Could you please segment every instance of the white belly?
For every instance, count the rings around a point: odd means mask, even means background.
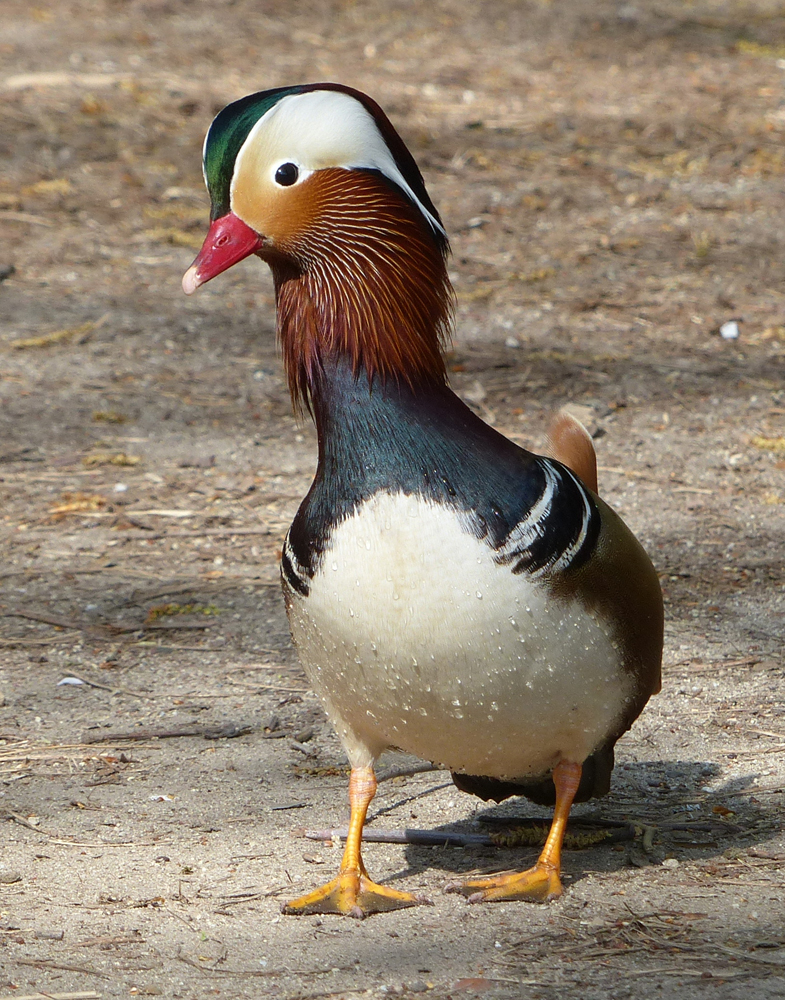
[[[463,773],[510,778],[542,775],[563,758],[581,763],[612,731],[633,689],[630,677],[621,669],[619,653],[604,627],[580,605],[555,599],[544,586],[495,563],[490,546],[462,530],[457,514],[415,496],[378,494],[335,529],[307,599],[292,591],[289,614],[292,633],[305,668],[343,742],[353,766],[368,765],[387,747],[395,747]]]

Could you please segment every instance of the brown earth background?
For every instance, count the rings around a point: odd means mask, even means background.
[[[127,0],[3,1],[0,10],[0,493],[0,933],[0,997],[314,998],[424,994],[440,998],[785,998],[785,720],[783,710],[785,435],[785,6],[781,2],[568,0],[470,3]],[[626,822],[636,838],[567,852],[565,897],[550,906],[470,905],[441,891],[457,873],[528,866],[537,848],[368,845],[367,861],[375,877],[430,896],[434,905],[358,921],[279,916],[280,902],[326,879],[341,856],[338,843],[303,840],[296,828],[329,829],[346,823],[345,758],[295,660],[277,582],[280,541],[314,470],[315,433],[292,417],[275,344],[271,281],[256,259],[244,262],[186,300],[179,282],[207,230],[199,151],[208,122],[225,103],[255,89],[324,79],[365,89],[383,105],[416,156],[451,236],[458,312],[449,370],[458,393],[512,439],[541,448],[549,413],[570,402],[596,435],[602,491],[644,541],[662,576],[667,615],[664,689],[621,743],[611,797],[576,808],[576,816]],[[382,782],[371,829],[488,830],[481,817],[545,816],[522,799],[491,810],[429,773]],[[740,336],[723,340],[718,328],[734,320]]]

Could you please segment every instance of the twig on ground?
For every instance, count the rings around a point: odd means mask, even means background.
[[[252,731],[252,726],[228,723],[221,726],[184,726],[171,729],[142,729],[117,733],[85,734],[82,741],[87,744],[93,744],[101,742],[112,742],[163,739],[191,737],[202,737],[206,739],[230,739],[245,735]]]
[[[91,991],[86,992],[50,993],[44,993],[26,994],[21,996],[17,994],[2,996],[0,1000],[100,1000],[101,994]]]
[[[458,847],[475,846],[495,846],[489,835],[480,834],[427,830],[409,829],[397,831],[393,830],[377,830],[366,827],[363,831],[362,841],[372,843],[411,844],[427,846],[454,846]],[[348,834],[348,828],[342,828],[318,830],[298,829],[294,833],[307,839],[328,842],[338,839],[345,840]]]
[[[205,537],[227,537],[249,535],[263,535],[274,534],[269,526],[261,526],[257,528],[241,528],[211,529],[207,528],[199,530],[192,529],[173,531],[158,531],[146,529],[144,535],[138,532],[124,531],[112,531],[112,537],[124,540],[139,540],[148,541],[152,540]],[[211,516],[211,512],[196,512],[191,516]]]
[[[247,684],[242,682],[227,679],[227,682],[233,686],[238,686],[244,689],[258,692],[267,690],[298,693],[301,694],[308,693],[311,689],[307,688],[286,686],[279,685],[260,682],[260,683]],[[237,692],[231,692],[224,696],[238,697]]]
[[[143,622],[121,625],[102,622],[80,623],[37,612],[32,612],[16,608],[0,613],[0,617],[19,617],[57,627],[80,631],[100,630],[115,635],[151,631],[206,630],[218,626],[217,622],[194,623],[188,622],[174,622],[170,623],[160,622],[151,623]]]
[[[778,739],[785,739],[785,732],[778,732],[750,727],[746,727],[746,731],[753,734],[756,734]]]
[[[674,969],[671,967],[660,967],[653,969],[637,969],[620,972],[626,978],[653,975],[702,977],[704,976],[704,970],[682,969]],[[712,974],[712,979],[708,981],[717,984],[718,981],[750,976],[748,972],[725,972],[717,971]],[[616,954],[628,954],[628,951],[620,952]]]
[[[148,652],[159,653],[164,653],[173,651],[214,652],[225,650],[225,645],[189,645],[173,644],[165,642],[160,643],[152,641],[138,641],[124,644],[123,648],[145,648]]]
[[[21,815],[11,812],[5,814],[4,818],[9,819],[35,832],[40,833],[47,834]]]
[[[0,647],[5,648],[11,648],[33,646],[47,646],[66,641],[75,637],[76,632],[70,632],[46,638],[34,639],[0,639]]]
[[[376,843],[411,844],[427,846],[490,847],[521,846],[518,842],[508,844],[499,839],[499,835],[467,832],[413,829],[395,830],[376,829],[366,826],[363,831],[363,841]],[[634,826],[626,823],[600,823],[586,824],[582,821],[579,825],[590,825],[605,834],[602,843],[611,843],[634,838]],[[345,840],[348,834],[348,828],[340,828],[319,830],[297,829],[294,834],[311,840],[330,841],[337,839]],[[521,819],[507,822],[516,827],[543,827],[543,841],[547,832],[547,821],[540,819]],[[577,840],[582,835],[576,834],[574,828],[568,828],[567,836]]]
[[[58,627],[67,628],[73,630],[81,630],[85,627],[76,622],[37,612],[32,612],[17,608],[0,612],[0,617],[19,617],[34,621],[40,622]]]
[[[768,957],[747,952],[719,944],[716,946],[721,951],[739,960],[761,964],[772,965],[781,967],[785,967],[785,958],[772,956]]]
[[[127,688],[103,684],[103,683],[91,680],[76,674],[69,673],[68,676],[77,680],[90,687],[108,691],[112,694],[123,694],[142,699],[147,699],[152,697],[149,693],[137,692]]]
[[[51,969],[76,972],[96,976],[100,978],[107,979],[112,978],[108,974],[104,973],[84,967],[58,963],[45,959],[32,959],[16,958],[15,961],[19,964],[44,969]]]
[[[145,943],[145,939],[138,932],[131,935],[125,935],[115,936],[107,935],[90,938],[76,943],[72,946],[76,948],[97,947],[105,947],[109,945],[132,943]]]

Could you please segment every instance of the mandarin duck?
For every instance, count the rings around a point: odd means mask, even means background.
[[[372,882],[360,854],[364,821],[376,788],[374,763],[385,749],[399,749],[449,769],[458,788],[497,801],[518,793],[554,808],[551,830],[537,863],[527,871],[458,883],[469,900],[549,900],[561,894],[560,851],[571,804],[608,792],[614,745],[659,688],[664,613],[657,574],[642,547],[617,514],[597,496],[594,446],[582,427],[565,415],[557,419],[550,458],[520,448],[480,419],[448,386],[443,351],[452,313],[445,229],[410,152],[380,107],[365,94],[338,84],[283,87],[246,96],[223,109],[209,127],[202,156],[212,208],[208,236],[182,282],[186,294],[252,253],[270,265],[275,285],[278,333],[294,406],[312,413],[318,436],[318,470],[282,545],[281,576],[292,636],[307,674],[349,757],[350,824],[338,876],[284,907],[286,913],[337,913],[357,916],[414,905],[420,897]]]

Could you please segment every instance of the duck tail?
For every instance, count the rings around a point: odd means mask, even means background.
[[[595,449],[590,435],[582,423],[567,411],[562,409],[555,415],[548,432],[548,454],[566,466],[579,477],[586,486],[598,494],[597,463]]]

